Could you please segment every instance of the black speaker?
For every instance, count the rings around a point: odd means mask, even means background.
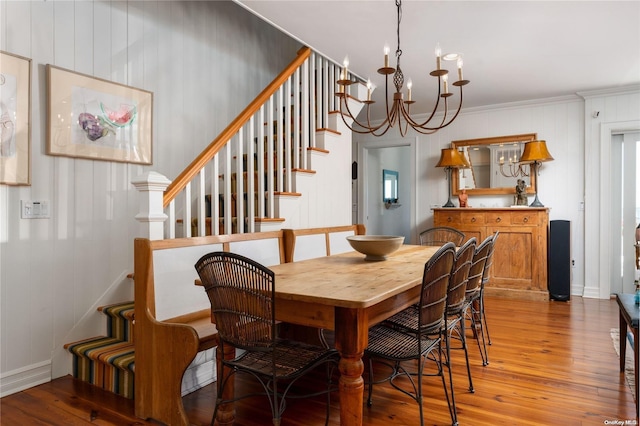
[[[548,287],[549,295],[551,300],[566,301],[570,300],[571,272],[571,225],[570,221],[564,220],[551,220],[550,224],[548,244]]]

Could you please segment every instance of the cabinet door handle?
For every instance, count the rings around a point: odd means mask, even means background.
[[[496,222],[499,222],[497,223],[501,222],[501,218],[499,216],[496,220]]]
[[[528,217],[526,217],[522,220],[526,223],[528,222]]]
[[[472,217],[471,222],[474,223],[476,222],[476,218],[474,217]]]
[[[452,220],[451,216],[450,218],[449,216],[447,219],[447,222],[451,222]]]

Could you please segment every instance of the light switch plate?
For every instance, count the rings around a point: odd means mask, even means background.
[[[50,214],[49,201],[47,200],[32,201],[28,200],[21,200],[21,219],[35,219],[50,218]]]

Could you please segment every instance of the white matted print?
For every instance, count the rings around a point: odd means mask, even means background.
[[[0,184],[15,185],[30,185],[31,172],[30,168],[31,154],[30,134],[31,126],[30,119],[31,59],[0,51]]]
[[[153,96],[151,92],[97,78],[67,70],[48,64],[46,68],[47,74],[48,101],[47,154],[100,160],[127,162],[141,164],[152,164],[152,116]]]

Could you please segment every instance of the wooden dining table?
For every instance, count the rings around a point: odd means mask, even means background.
[[[335,331],[335,345],[341,356],[339,375],[340,425],[362,425],[363,414],[364,381],[362,376],[364,369],[362,358],[368,343],[368,328],[418,301],[425,264],[439,248],[413,245],[403,245],[395,252],[382,261],[364,261],[364,255],[357,252],[351,252],[272,266],[269,268],[275,273],[276,307],[276,319],[285,322]],[[233,407],[220,407],[216,420],[217,424],[231,424],[234,418]],[[233,357],[233,351],[218,356]]]

